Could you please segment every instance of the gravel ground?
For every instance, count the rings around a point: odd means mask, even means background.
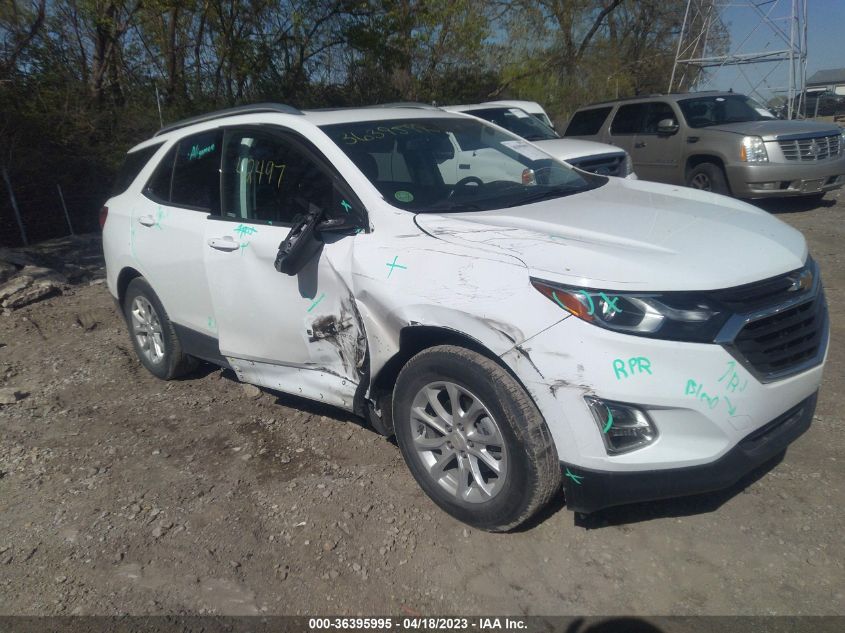
[[[149,375],[136,360],[125,330],[95,264],[92,276],[66,286],[62,294],[0,316],[0,387],[29,393],[0,410],[0,614],[517,614],[844,614],[845,432],[843,428],[844,298],[845,194],[838,192],[813,207],[801,202],[769,204],[765,207],[804,232],[823,271],[832,320],[832,347],[813,428],[793,445],[782,462],[722,493],[613,509],[584,519],[566,510],[562,497],[536,522],[515,534],[493,535],[470,529],[443,514],[424,496],[410,476],[395,445],[372,432],[357,419],[332,408],[240,385],[231,373],[207,367],[185,380],[164,383]],[[97,242],[89,239],[48,245],[57,253],[98,251]]]

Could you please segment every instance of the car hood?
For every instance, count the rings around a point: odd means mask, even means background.
[[[751,136],[760,136],[767,140],[774,140],[778,137],[797,134],[816,133],[820,135],[827,134],[839,134],[839,128],[835,125],[811,121],[769,120],[715,125],[696,129],[703,134],[709,130],[713,130]],[[695,129],[691,129],[691,133],[697,131]]]
[[[438,239],[470,247],[472,251],[494,250],[523,260],[532,276],[571,285],[614,290],[711,290],[738,286],[801,268],[808,254],[803,234],[755,207],[727,197],[701,191],[646,182],[611,179],[604,185],[591,191],[529,205],[500,210],[443,214],[417,214],[416,221],[421,230]]]
[[[537,146],[554,157],[565,161],[587,157],[608,154],[619,154],[624,153],[624,149],[611,145],[592,141],[568,139],[548,139],[550,140],[531,141]]]

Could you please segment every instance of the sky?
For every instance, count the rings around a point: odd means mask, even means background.
[[[845,0],[806,0],[808,12],[807,63],[807,78],[818,70],[845,67]],[[788,47],[769,27],[763,24],[753,8],[746,6],[748,2],[719,2],[726,5],[722,10],[722,20],[728,24],[734,53],[739,46],[739,52],[747,53],[781,49]],[[771,71],[768,81],[769,87],[760,87],[761,96],[767,99],[777,93],[777,88],[785,88],[788,84],[788,66],[785,61],[778,66],[774,63],[768,63],[742,66],[742,71],[751,78],[754,83]],[[737,68],[726,67],[713,72],[709,85],[698,88],[727,90],[731,87],[738,92],[750,93],[750,85]],[[778,0],[772,4],[763,6],[764,11],[772,10],[771,16],[788,17],[791,13],[792,0]],[[788,32],[788,22],[782,19],[776,22]],[[740,44],[748,37],[744,45]],[[751,33],[758,24],[756,31]]]

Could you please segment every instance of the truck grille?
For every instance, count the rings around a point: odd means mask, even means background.
[[[624,164],[625,156],[622,152],[618,154],[606,154],[598,156],[580,159],[567,160],[570,164],[583,170],[589,172],[607,176],[620,176]]]
[[[747,323],[733,341],[735,349],[762,377],[769,377],[787,375],[793,369],[800,368],[819,355],[827,329],[827,312],[823,293],[819,292],[811,299],[781,312]]]
[[[841,145],[841,137],[838,133],[833,135],[820,136],[812,138],[788,139],[778,140],[779,145],[786,160],[809,161],[822,160],[839,156],[843,149]]]

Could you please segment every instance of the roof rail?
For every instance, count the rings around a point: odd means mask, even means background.
[[[363,107],[370,108],[407,108],[430,109],[439,109],[438,107],[431,104],[420,102],[389,102],[391,103],[377,104]]]
[[[303,115],[301,111],[291,106],[279,103],[266,102],[255,104],[239,106],[199,115],[181,120],[163,127],[154,134],[156,136],[192,125],[205,122],[236,115],[263,113],[277,113]]]

